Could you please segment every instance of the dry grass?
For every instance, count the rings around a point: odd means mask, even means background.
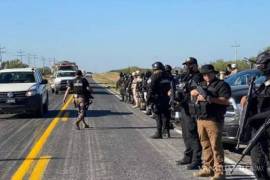
[[[117,80],[119,79],[119,73],[113,72],[109,72],[105,73],[93,74],[93,79],[97,82],[102,84],[108,87],[114,88],[115,90]]]

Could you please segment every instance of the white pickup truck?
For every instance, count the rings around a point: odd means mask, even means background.
[[[46,85],[48,80],[43,79],[40,71],[34,68],[19,68],[17,69],[8,69],[0,70],[0,114],[9,114],[28,113],[37,117],[41,117],[48,109],[48,105],[49,101],[48,92]]]
[[[60,92],[58,91],[62,91],[66,90],[67,86],[69,81],[71,81],[75,79],[76,71],[57,71],[54,75],[52,80],[51,87],[52,93],[54,93],[58,94]]]

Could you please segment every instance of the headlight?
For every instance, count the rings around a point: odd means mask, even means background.
[[[27,90],[26,96],[28,97],[35,96],[37,94],[37,90],[29,90],[28,92]]]
[[[53,82],[56,84],[60,84],[61,82],[61,80],[57,79]]]

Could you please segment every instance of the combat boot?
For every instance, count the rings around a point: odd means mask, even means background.
[[[201,163],[199,162],[193,162],[187,166],[187,170],[197,170],[201,168]]]
[[[215,176],[210,179],[212,180],[225,180],[225,175],[223,174],[215,174]]]
[[[80,124],[79,126],[80,122],[78,121],[75,123],[77,130],[80,130]]]
[[[214,176],[214,171],[212,169],[206,168],[202,168],[204,169],[199,170],[199,172],[194,173],[193,176],[196,177],[210,177]]]
[[[87,124],[85,124],[84,128],[89,128],[91,127]]]
[[[153,139],[162,139],[163,138],[161,134],[162,133],[156,133],[152,136],[150,137]]]
[[[175,164],[180,165],[186,165],[191,163],[191,157],[185,156],[184,157],[184,158],[175,162],[177,163]]]

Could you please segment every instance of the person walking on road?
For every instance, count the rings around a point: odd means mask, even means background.
[[[80,130],[80,122],[83,122],[85,128],[89,128],[89,125],[86,123],[85,118],[86,112],[90,103],[90,99],[94,98],[91,96],[92,90],[87,80],[87,79],[84,78],[82,74],[82,71],[78,70],[77,70],[76,74],[76,78],[73,81],[69,82],[67,89],[64,96],[63,102],[65,103],[66,102],[66,98],[71,90],[74,94],[74,103],[76,108],[78,108],[78,117],[76,123],[75,123],[78,130]]]

